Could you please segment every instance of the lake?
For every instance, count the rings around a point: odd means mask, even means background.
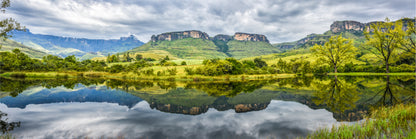
[[[104,79],[88,79],[84,78],[70,79],[12,79],[0,78],[0,105],[2,128],[3,134],[10,133],[17,138],[290,138],[303,137],[317,129],[330,127],[334,125],[354,123],[361,120],[375,108],[403,103],[415,103],[415,76],[324,76],[322,77],[309,77],[248,81],[206,81],[192,82],[156,81],[143,81]]]

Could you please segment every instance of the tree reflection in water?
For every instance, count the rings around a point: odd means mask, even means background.
[[[22,123],[18,122],[10,122],[6,121],[9,119],[5,118],[7,115],[7,114],[0,111],[0,126],[2,127],[0,127],[3,134],[5,134],[13,130],[14,128],[19,127],[20,127],[20,124]]]
[[[414,77],[392,76],[383,77],[381,76],[358,77],[354,76],[325,76],[321,77],[311,77],[289,78],[270,80],[244,81],[208,82],[186,82],[164,81],[147,81],[127,80],[105,79],[87,79],[83,78],[67,79],[8,79],[0,78],[1,83],[0,88],[2,98],[8,95],[15,97],[23,91],[29,89],[33,86],[41,86],[45,88],[54,88],[60,86],[71,89],[80,83],[87,87],[91,85],[103,85],[110,89],[122,90],[147,101],[151,107],[165,112],[189,114],[200,114],[205,112],[210,108],[214,108],[220,111],[233,109],[237,112],[245,112],[265,109],[272,100],[276,100],[295,101],[307,105],[311,108],[316,109],[320,109],[324,108],[334,113],[334,118],[340,121],[354,121],[362,119],[363,115],[367,114],[371,108],[400,103],[414,102],[415,98],[415,82]]]
[[[393,81],[390,80],[390,76],[389,75],[385,77],[385,87],[384,87],[378,91],[377,92],[374,96],[367,100],[367,101],[372,107],[387,106],[392,106],[396,104],[405,103],[414,103],[415,101],[415,95],[411,95],[415,93],[414,83],[415,83],[414,79],[409,79],[406,81],[401,80],[403,79],[397,79]],[[407,95],[406,95],[402,98],[397,98],[397,96],[400,91],[400,94],[409,94]]]
[[[328,110],[335,113],[335,115],[340,113],[341,119],[345,119],[345,115],[341,114],[343,113],[347,110],[351,110],[355,108],[356,106],[355,102],[360,99],[361,92],[357,92],[357,86],[353,84],[355,83],[353,82],[345,82],[347,81],[343,79],[339,79],[336,75],[332,80],[326,81],[328,80],[320,80],[316,81],[313,83],[315,87],[315,92],[312,98],[313,101],[318,105],[325,105]]]

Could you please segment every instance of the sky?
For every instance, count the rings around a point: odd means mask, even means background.
[[[218,34],[232,35],[236,32],[263,34],[273,43],[295,41],[302,38],[311,33],[325,33],[334,21],[353,20],[361,22],[380,21],[387,17],[394,21],[403,17],[415,17],[415,0],[311,0],[246,0],[242,1],[232,0],[119,0],[11,0],[11,5],[2,16],[14,18],[35,34],[45,34],[70,37],[97,39],[117,39],[124,36],[134,35],[143,42],[149,42],[151,35],[167,32],[191,30],[199,30],[207,33],[212,37]]]

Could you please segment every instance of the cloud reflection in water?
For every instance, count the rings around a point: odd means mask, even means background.
[[[24,109],[14,108],[7,108],[5,104],[0,104],[0,110],[9,114],[9,121],[22,121],[22,126],[12,131],[12,134],[19,138],[73,138],[88,137],[97,138],[101,137],[150,138],[293,138],[297,136],[304,136],[311,131],[321,127],[329,127],[336,122],[331,113],[323,109],[314,110],[305,105],[295,102],[281,101],[273,100],[265,110],[242,113],[237,113],[233,110],[219,111],[211,108],[205,113],[198,115],[186,115],[161,112],[150,108],[148,103],[143,100],[130,109],[126,106],[121,106],[115,103],[103,103],[91,102],[81,103],[75,102],[71,103],[31,104]]]

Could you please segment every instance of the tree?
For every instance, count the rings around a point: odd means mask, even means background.
[[[331,37],[328,42],[326,42],[323,46],[321,45],[315,44],[311,49],[314,55],[318,56],[322,61],[329,64],[333,66],[335,74],[336,72],[337,74],[337,69],[338,65],[339,65],[350,59],[354,58],[357,53],[357,49],[353,45],[353,40],[347,39],[342,37],[342,34],[339,35]]]
[[[415,24],[412,20],[408,19],[403,19],[406,20],[410,20],[408,21],[407,22],[407,28],[406,35],[406,39],[402,41],[402,44],[400,48],[404,50],[413,54],[416,54],[416,33]]]
[[[1,38],[6,39],[13,36],[10,35],[12,34],[8,34],[10,31],[15,30],[24,30],[24,27],[20,26],[20,22],[19,24],[15,19],[11,18],[7,18],[0,21],[0,25],[1,29],[0,32],[0,36]],[[4,14],[6,10],[5,9],[5,8],[10,7],[10,0],[2,0],[0,9],[1,13],[3,13]],[[1,49],[1,44],[0,47]]]
[[[406,19],[403,20],[407,20],[407,28],[405,40],[403,40],[401,45],[400,49],[405,50],[409,55],[413,55],[415,63],[416,61],[416,33],[415,24],[412,20]],[[416,72],[416,68],[415,66],[415,70]]]
[[[143,57],[141,54],[137,54],[136,57],[136,61],[139,61],[144,58]]]
[[[262,60],[260,59],[262,58],[256,58],[254,59],[254,63],[255,63],[257,67],[262,68],[263,67],[267,67],[268,66],[266,62]]]
[[[169,56],[167,56],[163,59],[166,60],[170,60]]]
[[[388,18],[386,18],[385,22],[380,22],[370,25],[370,30],[365,30],[364,33],[365,37],[367,40],[366,44],[372,48],[375,48],[373,49],[367,49],[370,51],[375,54],[378,58],[382,59],[386,67],[386,73],[389,73],[389,65],[392,61],[392,59],[391,58],[397,54],[396,48],[399,48],[404,40],[405,33],[402,29],[403,25],[402,21],[390,22]]]
[[[112,63],[109,61],[111,61],[109,52],[107,58],[107,63]]]
[[[181,65],[187,65],[185,61],[183,61],[182,60]]]

